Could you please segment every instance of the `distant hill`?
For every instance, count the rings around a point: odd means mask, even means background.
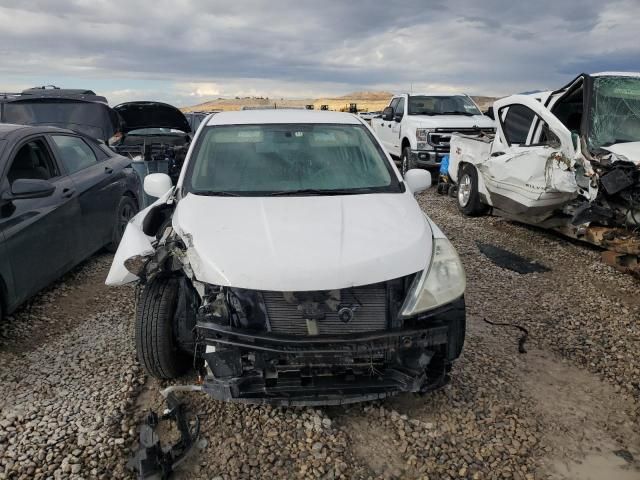
[[[379,91],[363,91],[350,93],[342,96],[321,98],[286,99],[279,99],[256,97],[234,98],[219,98],[180,109],[184,112],[218,110],[240,110],[244,107],[261,107],[276,106],[276,108],[303,108],[307,105],[314,105],[314,109],[319,110],[322,105],[327,105],[329,110],[340,110],[347,109],[351,103],[356,103],[359,111],[379,111],[388,105],[389,101],[393,94],[389,92]],[[472,97],[483,110],[493,103],[494,97]]]

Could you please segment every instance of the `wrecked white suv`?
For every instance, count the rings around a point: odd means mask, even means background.
[[[175,188],[164,174],[152,174],[145,179],[146,192],[161,199],[137,215],[128,225],[106,282],[115,285],[138,281],[145,285],[137,302],[136,345],[139,360],[149,374],[162,379],[175,378],[194,366],[203,377],[202,389],[218,399],[285,405],[338,404],[380,398],[402,391],[425,392],[445,384],[453,361],[460,355],[465,336],[464,273],[457,253],[441,231],[424,215],[413,196],[430,185],[430,173],[420,170],[409,171],[403,180],[368,125],[355,116],[345,113],[281,110],[226,112],[209,117],[197,132]]]

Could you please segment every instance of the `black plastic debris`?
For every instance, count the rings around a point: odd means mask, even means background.
[[[623,459],[627,462],[629,463],[633,463],[634,459],[633,455],[627,450],[623,449],[613,451],[614,455],[615,455]]]
[[[635,184],[636,183],[633,177],[632,172],[628,172],[621,168],[610,170],[599,179],[607,194],[613,195]]]
[[[481,253],[482,253],[499,267],[511,270],[521,274],[540,273],[550,271],[550,268],[531,260],[497,246],[477,241],[476,243]]]
[[[528,329],[519,325],[512,323],[505,323],[493,322],[485,318],[484,317],[484,322],[494,326],[498,326],[511,327],[519,330],[523,333],[518,341],[518,351],[522,354],[527,352],[525,345],[529,335]]]
[[[187,411],[185,405],[177,400],[173,394],[169,394],[167,398],[168,411],[160,417],[154,412],[150,411],[140,429],[139,447],[130,459],[127,465],[130,470],[135,471],[137,480],[166,480],[195,444],[199,434],[200,425],[199,418],[195,415],[195,425],[190,429]],[[169,447],[162,447],[156,429],[161,421],[175,421],[180,433],[180,438],[177,443]]]

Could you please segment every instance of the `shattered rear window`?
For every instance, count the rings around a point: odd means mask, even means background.
[[[591,149],[597,149],[619,143],[640,141],[640,77],[595,77],[594,82],[594,89],[590,117],[590,125],[588,138]]]

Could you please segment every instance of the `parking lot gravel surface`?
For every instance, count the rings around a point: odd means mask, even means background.
[[[326,408],[280,408],[221,403],[199,393],[187,394],[184,398],[203,423],[198,445],[174,475],[178,479],[294,478],[351,479],[640,479],[640,312],[639,281],[599,262],[599,251],[549,233],[495,217],[465,218],[458,213],[453,200],[430,191],[419,197],[420,205],[448,236],[461,256],[467,275],[468,330],[464,353],[453,369],[451,383],[437,392],[423,396],[402,395],[378,402]],[[136,362],[133,344],[134,287],[108,288],[103,284],[112,256],[99,253],[0,324],[0,479],[134,478],[124,465],[136,442],[138,424],[150,408],[159,411],[165,408],[158,389],[171,384],[148,378]],[[499,267],[479,251],[477,241],[497,246],[546,266],[548,272],[521,274]],[[489,325],[485,320],[528,328],[527,353],[518,353],[518,341],[523,333],[514,327]],[[171,439],[176,432],[168,429],[160,433]],[[177,383],[190,383],[189,376]]]

